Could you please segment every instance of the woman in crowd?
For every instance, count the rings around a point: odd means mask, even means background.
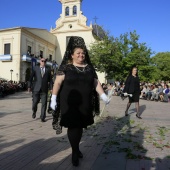
[[[79,149],[79,145],[83,132],[83,128],[87,128],[88,125],[92,125],[94,122],[94,115],[93,111],[95,110],[96,113],[99,113],[99,101],[97,97],[99,93],[102,100],[106,103],[109,101],[97,77],[97,75],[91,63],[83,38],[79,37],[71,37],[68,44],[63,60],[59,68],[53,88],[51,100],[51,107],[54,111],[54,109],[60,107],[61,113],[60,126],[64,126],[64,127],[68,128],[67,133],[68,137],[72,150],[72,162],[73,166],[79,166],[79,158],[83,158],[83,155]],[[97,95],[96,90],[98,93]]]
[[[165,84],[164,87],[162,94],[161,92],[159,96],[160,97],[160,101],[163,102],[168,102],[169,98],[168,100],[168,93],[170,92],[169,87],[169,86]]]
[[[154,90],[153,88],[150,100],[153,101],[155,100],[156,95],[158,91],[158,85],[154,85]]]
[[[142,119],[140,116],[139,109],[139,104],[140,88],[140,83],[137,71],[138,71],[136,66],[133,66],[130,71],[129,75],[126,80],[124,90],[123,89],[124,95],[131,94],[132,94],[132,98],[130,95],[129,98],[129,103],[128,101],[127,106],[125,112],[125,116],[128,116],[128,110],[131,104],[135,102],[136,106],[137,113],[136,116],[137,118]]]
[[[147,90],[147,86],[145,85],[143,85],[140,96],[140,98],[145,98],[146,96]]]

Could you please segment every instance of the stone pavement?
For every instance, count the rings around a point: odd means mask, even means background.
[[[113,96],[109,106],[106,107],[101,118],[97,117],[94,125],[85,130],[81,142],[80,149],[84,156],[80,161],[79,167],[73,167],[71,163],[71,149],[67,137],[65,128],[63,129],[63,133],[57,136],[51,126],[52,120],[52,116],[47,113],[47,122],[43,123],[39,120],[40,112],[40,104],[38,110],[36,120],[32,119],[31,102],[31,94],[26,92],[21,92],[6,97],[0,100],[0,170],[72,170],[76,169],[81,170],[161,170],[170,170],[170,103],[165,103],[142,100],[140,100],[140,108],[142,115],[142,120],[137,119],[135,115],[135,106],[133,103],[129,111],[129,116],[125,117],[124,112],[128,99],[122,101],[120,97]],[[102,110],[103,104],[101,100],[101,108]]]

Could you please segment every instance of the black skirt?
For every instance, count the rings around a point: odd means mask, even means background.
[[[139,102],[139,95],[140,97],[139,93],[134,93],[132,97],[129,96],[129,103],[138,102]]]

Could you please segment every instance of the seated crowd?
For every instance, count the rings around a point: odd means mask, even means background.
[[[1,80],[0,78],[0,98],[7,96],[7,95],[12,94],[16,92],[23,91],[27,89],[27,83],[23,82],[17,82],[13,81]]]
[[[159,83],[155,83],[141,82],[140,85],[141,90],[140,99],[143,99],[153,101],[157,101],[166,102],[170,101],[170,81],[166,82],[163,81]],[[16,92],[23,91],[27,90],[27,83],[25,82],[20,82],[1,80],[0,78],[0,98]],[[102,83],[102,86],[104,90],[107,95],[121,96],[123,92],[124,86],[124,82],[115,81],[114,83],[107,83],[109,84]]]
[[[140,99],[143,99],[153,101],[157,101],[166,102],[170,101],[170,83],[169,81],[165,82],[163,81],[159,83],[155,83],[141,82],[140,85],[141,92],[140,97]],[[105,84],[103,82],[102,86],[104,90],[107,95],[112,95],[121,96],[123,92],[124,86],[124,82],[120,83],[121,82],[117,81],[113,83]]]
[[[166,102],[170,101],[170,86],[169,82],[164,83],[163,81],[160,83],[141,83],[141,93],[140,98],[143,99],[154,101],[157,101]]]

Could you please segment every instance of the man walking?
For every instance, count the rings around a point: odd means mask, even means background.
[[[32,112],[33,110],[32,118],[34,119],[36,118],[37,106],[41,97],[41,113],[40,117],[42,122],[45,122],[47,105],[48,89],[52,90],[52,82],[51,73],[51,69],[48,68],[44,65],[46,64],[46,60],[43,58],[41,58],[40,61],[40,66],[35,66],[32,72],[28,85],[28,91],[30,92],[31,87],[32,89],[33,95]]]

